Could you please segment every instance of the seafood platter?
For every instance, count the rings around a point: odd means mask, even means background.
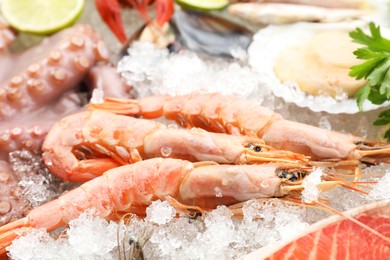
[[[390,259],[390,3],[384,0],[252,0],[247,1],[209,0],[0,0],[0,259],[24,260],[29,259],[352,259]]]

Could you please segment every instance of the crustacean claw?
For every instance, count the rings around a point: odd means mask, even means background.
[[[121,43],[125,42],[127,38],[124,27],[122,22],[120,10],[120,6],[117,0],[95,0],[95,4],[100,15],[103,20],[109,27]]]
[[[125,42],[127,38],[123,24],[120,10],[121,8],[118,0],[95,0],[95,4],[100,15],[103,20],[109,27],[121,43]],[[128,4],[136,9],[143,19],[147,22],[152,21],[147,11],[147,6],[155,2],[156,4],[156,20],[159,26],[162,26],[171,19],[174,11],[174,4],[173,0],[158,0],[154,1],[150,0],[124,0],[123,2]]]

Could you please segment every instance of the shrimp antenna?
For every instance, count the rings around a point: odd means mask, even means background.
[[[126,260],[126,256],[125,251],[126,253],[125,245],[125,241],[124,241],[126,236],[126,232],[125,230],[124,236],[122,240],[123,241],[120,241],[120,229],[122,221],[125,225],[126,218],[130,217],[130,218],[135,214],[131,213],[127,213],[120,217],[120,219],[119,223],[117,227],[117,247],[119,260],[122,260],[122,253],[121,251],[123,250],[123,254],[124,260]],[[121,243],[119,242],[123,242]],[[121,249],[122,247],[122,250]]]

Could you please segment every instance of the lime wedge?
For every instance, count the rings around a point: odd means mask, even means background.
[[[4,17],[11,26],[20,31],[38,34],[51,34],[75,23],[82,13],[85,4],[85,0],[1,0],[1,10]]]
[[[229,0],[176,0],[177,3],[183,7],[196,10],[205,11],[219,10],[223,9],[229,4]]]

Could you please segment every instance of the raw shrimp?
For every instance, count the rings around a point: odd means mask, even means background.
[[[57,199],[42,205],[34,209],[24,218],[0,227],[0,255],[5,253],[6,249],[18,235],[20,228],[43,228],[50,232],[76,218],[87,209],[93,209],[98,216],[109,219],[114,219],[128,212],[140,215],[145,215],[146,207],[158,199],[167,201],[180,213],[189,214],[213,209],[220,205],[230,205],[255,198],[263,198],[299,195],[302,188],[302,180],[312,169],[284,163],[275,163],[256,165],[219,165],[214,162],[206,162],[192,163],[186,160],[155,158],[115,168],[105,172],[103,176],[98,177],[62,195]],[[343,183],[338,181],[322,181],[318,186],[322,191]]]
[[[84,111],[66,117],[59,121],[49,132],[43,144],[43,159],[48,168],[55,174],[65,180],[76,181],[86,181],[100,175],[108,169],[154,157],[167,157],[183,159],[194,161],[212,161],[225,164],[240,164],[274,162],[286,162],[300,164],[304,164],[308,161],[305,156],[287,151],[278,151],[264,144],[263,140],[254,137],[236,136],[206,132],[205,130],[194,128],[190,130],[186,129],[172,129],[158,122],[119,115],[104,111]]]
[[[102,109],[116,113],[126,115],[141,116],[145,118],[156,118],[162,116],[176,121],[181,125],[187,127],[199,127],[209,131],[262,138],[267,144],[277,149],[282,149],[304,154],[310,156],[312,160],[357,160],[368,163],[390,162],[390,145],[382,142],[368,140],[348,134],[331,131],[313,126],[283,119],[281,115],[252,101],[236,96],[223,96],[219,94],[189,94],[191,95],[173,97],[165,96],[159,96],[149,97],[138,100],[129,99],[107,98],[104,103],[88,105],[90,109]]]

